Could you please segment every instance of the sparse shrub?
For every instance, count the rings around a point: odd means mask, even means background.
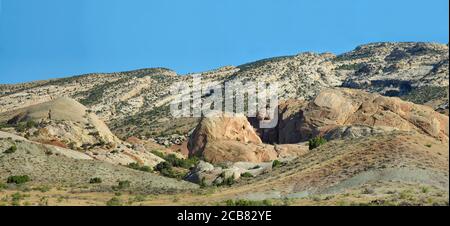
[[[217,164],[214,166],[222,168],[223,169],[227,169],[230,167],[225,163],[221,163]]]
[[[221,183],[217,186],[231,186],[236,183],[234,176],[226,178],[225,179],[225,175],[223,173],[221,176],[223,179],[222,183]]]
[[[369,195],[370,194],[374,194],[375,192],[375,190],[371,188],[365,188],[362,193],[363,194]]]
[[[262,167],[258,165],[257,165],[251,168],[252,169],[258,169]]]
[[[168,169],[172,169],[172,165],[170,163],[166,162],[162,162],[160,163],[155,166],[155,170],[161,172],[163,170]]]
[[[98,137],[96,136],[99,136],[99,132],[97,131],[93,132],[91,132],[87,135]]]
[[[17,202],[25,198],[27,196],[25,195],[20,194],[22,193],[17,192],[11,195],[11,201],[16,202]]]
[[[142,195],[137,195],[133,198],[133,202],[142,202],[146,201],[146,196]]]
[[[194,166],[199,162],[199,159],[196,157],[189,157],[191,158],[183,159],[178,159],[178,164],[172,166],[184,168],[186,169],[189,169]]]
[[[162,162],[155,166],[155,170],[161,173],[161,175],[172,178],[177,178],[179,177],[174,171],[171,164],[167,162]]]
[[[310,140],[309,141],[309,150],[312,150],[317,148],[326,143],[327,143],[327,140],[324,138],[319,136],[314,138]]]
[[[43,193],[50,191],[52,189],[48,186],[39,186],[41,187],[33,188],[33,190],[37,190]]]
[[[398,198],[403,201],[406,200],[411,200],[413,197],[413,195],[412,195],[410,190],[403,190],[405,191],[401,191],[398,195]]]
[[[118,185],[117,186],[113,186],[113,189],[116,190],[120,190],[130,188],[131,184],[131,182],[127,180],[123,181],[118,181]]]
[[[430,189],[429,188],[424,186],[425,187],[421,187],[421,192],[424,193],[428,193]]]
[[[14,145],[12,146],[8,149],[5,151],[3,152],[6,154],[11,154],[17,151],[17,147],[18,146]]]
[[[165,156],[162,152],[158,151],[154,150],[156,151],[152,151],[151,153],[163,159],[165,158]]]
[[[7,183],[10,184],[23,184],[30,181],[30,179],[28,175],[21,175],[19,176],[11,176],[7,178]]]
[[[199,184],[201,188],[206,188],[207,186],[206,182],[206,178],[204,177],[203,177],[200,182],[200,184]]]
[[[1,183],[0,181],[0,191],[1,191],[7,188],[8,187],[7,184]]]
[[[147,166],[142,166],[137,163],[131,163],[127,166],[132,169],[141,171],[146,172],[151,172],[153,171],[151,167]]]
[[[274,160],[272,164],[272,168],[277,168],[281,166],[282,165],[281,161],[277,160]]]
[[[25,122],[21,122],[16,125],[15,124],[15,128],[17,132],[24,132],[28,129],[29,129],[37,127],[38,124],[35,122],[31,120]]]
[[[104,140],[100,140],[96,145],[102,147],[106,145],[107,144]]]
[[[102,179],[98,177],[94,177],[96,178],[91,178],[89,182],[91,184],[98,184],[102,183]]]
[[[178,158],[175,154],[170,154],[166,156],[163,156],[165,155],[161,153],[157,155],[162,158],[168,162],[171,166],[176,167],[182,168],[189,169],[197,164],[199,160],[197,157],[193,157],[186,159],[182,159]]]
[[[251,174],[252,173],[246,172],[242,174],[241,177],[248,178],[255,177]]]
[[[227,206],[271,206],[273,205],[271,201],[269,200],[258,201],[246,200],[235,200],[237,201],[232,200],[228,200],[225,202]]]
[[[27,120],[25,127],[29,129],[37,127],[37,123],[31,120],[29,120],[28,122]]]

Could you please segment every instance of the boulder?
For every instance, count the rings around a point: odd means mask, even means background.
[[[202,161],[200,161],[195,168],[190,171],[184,179],[190,182],[199,184],[212,185],[215,180],[223,173],[222,168],[217,168],[212,165],[212,164]]]

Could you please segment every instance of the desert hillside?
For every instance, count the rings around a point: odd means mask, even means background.
[[[271,129],[259,128],[257,118],[224,113],[217,117],[175,118],[170,115],[170,102],[176,97],[169,91],[175,82],[189,82],[190,76],[180,75],[169,69],[157,68],[106,74],[90,74],[59,79],[11,85],[0,85],[0,204],[11,205],[23,204],[42,205],[42,195],[53,205],[234,205],[243,199],[252,204],[297,205],[449,205],[449,119],[448,115],[449,57],[448,44],[412,43],[375,43],[359,46],[355,50],[338,56],[328,53],[301,53],[297,55],[272,58],[237,66],[228,66],[198,74],[204,83],[220,84],[240,79],[248,81],[279,82],[279,107],[277,127]]]

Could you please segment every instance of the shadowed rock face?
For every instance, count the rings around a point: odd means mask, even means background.
[[[293,144],[298,143],[307,138],[303,138],[300,132],[299,127],[303,119],[303,109],[307,106],[308,102],[301,100],[291,99],[286,101],[282,101],[279,106],[279,121],[276,128],[268,129],[264,129],[258,128],[260,122],[255,118],[248,118],[253,127],[256,128],[257,133],[261,138],[264,143],[273,144]]]

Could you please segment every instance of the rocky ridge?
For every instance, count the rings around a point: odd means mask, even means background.
[[[398,96],[422,104],[426,104],[442,112],[448,112],[448,55],[448,45],[429,43],[375,43],[360,46],[350,52],[337,56],[330,54],[304,53],[293,56],[280,57],[263,60],[235,67],[229,66],[199,74],[205,82],[221,83],[238,79],[269,82],[276,81],[280,84],[279,96],[281,100],[297,99],[310,100],[324,88],[340,86],[361,89],[389,96]],[[132,136],[150,137],[154,138],[168,136],[178,133],[185,135],[195,127],[199,119],[174,119],[170,117],[168,105],[173,98],[170,92],[170,86],[176,82],[189,82],[189,76],[179,76],[174,72],[167,69],[158,68],[138,70],[129,72],[105,74],[92,74],[61,79],[14,85],[0,85],[0,113],[48,101],[61,96],[66,96],[77,100],[88,107],[110,126],[114,133],[123,139]],[[173,131],[173,127],[180,128]]]

